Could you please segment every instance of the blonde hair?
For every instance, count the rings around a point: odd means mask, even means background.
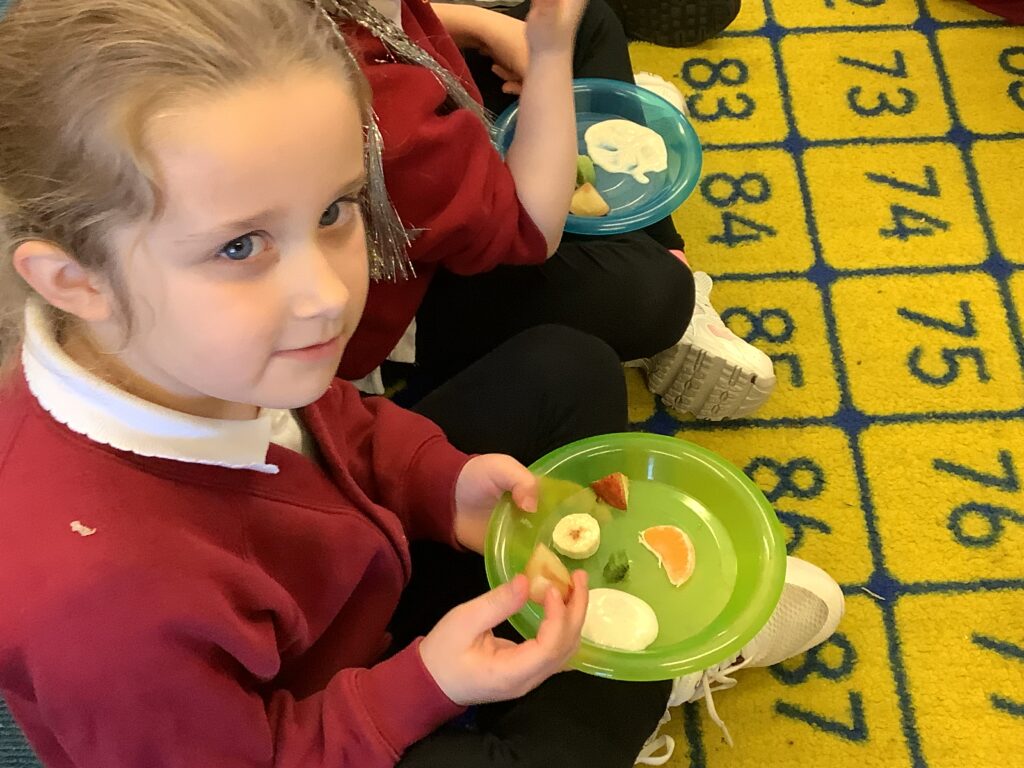
[[[107,242],[112,227],[158,215],[162,199],[144,150],[143,136],[148,119],[161,108],[195,94],[213,93],[255,80],[274,78],[291,67],[335,68],[350,86],[363,114],[369,183],[363,201],[372,276],[395,279],[408,273],[405,232],[387,198],[381,166],[380,137],[373,119],[368,85],[331,19],[318,4],[291,0],[16,0],[0,23],[0,365],[20,345],[21,319],[28,288],[11,266],[13,250],[26,240],[39,239],[57,244],[87,269],[114,277]]]

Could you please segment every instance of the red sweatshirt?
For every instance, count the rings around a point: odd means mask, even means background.
[[[1024,24],[1024,0],[969,0],[975,5],[990,13],[998,15],[1003,17],[1014,24]]]
[[[451,110],[444,87],[429,70],[420,66],[394,62],[382,43],[361,28],[345,27],[373,90],[373,103],[384,140],[384,167],[387,189],[405,226],[422,230],[409,251],[419,277],[401,283],[372,283],[361,323],[346,350],[339,372],[345,379],[358,379],[373,371],[393,349],[416,314],[438,265],[460,275],[486,272],[501,264],[538,264],[546,261],[547,242],[519,201],[511,173],[492,144],[484,123],[464,109]],[[477,101],[480,97],[461,55],[428,3],[417,0],[402,5],[403,26],[408,36],[460,79]]]
[[[320,448],[323,469],[302,455],[272,443],[266,461],[279,467],[277,474],[151,458],[115,450],[69,430],[43,410],[20,377],[0,395],[0,607],[0,690],[45,765],[55,768],[252,768],[371,768],[393,766],[405,749],[459,712],[424,668],[416,644],[381,662],[389,638],[385,630],[410,571],[408,539],[423,537],[453,543],[453,487],[467,457],[451,447],[433,424],[380,399],[361,400],[350,385],[339,381],[301,416]]]

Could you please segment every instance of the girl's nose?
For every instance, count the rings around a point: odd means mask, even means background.
[[[321,248],[314,245],[309,248],[307,252],[297,259],[296,269],[292,270],[293,310],[296,317],[304,319],[319,317],[334,318],[341,317],[350,298],[349,289],[333,268]]]

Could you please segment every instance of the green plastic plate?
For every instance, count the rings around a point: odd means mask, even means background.
[[[591,589],[606,586],[625,590],[649,602],[659,618],[659,635],[651,646],[640,652],[621,651],[584,641],[571,666],[584,672],[617,679],[638,681],[668,679],[705,668],[733,656],[765,625],[780,596],[784,580],[786,554],[783,533],[771,505],[757,487],[734,466],[712,452],[681,439],[642,433],[621,433],[585,439],[553,451],[530,466],[538,476],[586,485],[612,472],[624,472],[630,479],[629,508],[603,523],[600,550],[588,560],[562,559],[570,569],[583,568],[589,573]],[[484,554],[490,585],[504,584],[523,569],[538,541],[551,545],[551,533],[559,518],[572,511],[564,502],[572,485],[542,480],[539,510],[531,515],[518,510],[507,497],[494,509]],[[675,525],[685,531],[693,541],[696,565],[692,577],[680,587],[672,586],[654,556],[639,543],[639,532],[659,523]],[[611,553],[624,548],[632,564],[626,581],[607,585],[601,572]],[[525,638],[535,637],[543,610],[531,602],[510,621]]]

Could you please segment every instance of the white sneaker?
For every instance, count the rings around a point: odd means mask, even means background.
[[[634,81],[637,86],[645,89],[663,98],[674,106],[685,115],[689,115],[682,93],[674,84],[662,77],[653,73],[643,71],[634,73]]]
[[[732,747],[732,738],[714,706],[713,692],[731,688],[738,683],[731,675],[744,668],[768,667],[802,653],[822,643],[834,633],[844,613],[844,597],[838,584],[824,571],[811,563],[794,557],[787,557],[787,570],[784,588],[780,600],[767,623],[753,639],[741,649],[740,654],[706,670],[685,675],[673,681],[673,689],[668,702],[669,708],[704,698],[711,719],[722,729],[726,742]],[[654,733],[646,742],[636,761],[637,765],[663,765],[674,752],[674,738],[658,732],[671,718],[668,708]]]
[[[738,337],[727,328],[711,304],[712,279],[705,272],[694,272],[696,296],[693,317],[682,338],[675,346],[645,361],[644,366],[647,370],[648,387],[673,409],[689,412],[702,419],[719,420],[746,416],[762,405],[774,389],[776,380],[772,361],[765,353]]]

